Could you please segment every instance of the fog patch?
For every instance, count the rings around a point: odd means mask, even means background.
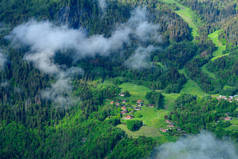
[[[57,51],[68,50],[73,50],[76,52],[76,56],[74,56],[74,59],[78,59],[90,56],[92,57],[98,54],[102,56],[109,56],[111,52],[117,51],[123,48],[123,44],[128,44],[131,42],[130,35],[134,35],[138,40],[142,41],[146,41],[152,39],[157,42],[161,42],[161,37],[158,32],[159,26],[160,25],[149,23],[147,17],[148,14],[145,8],[138,8],[133,11],[130,19],[125,23],[120,25],[112,32],[111,36],[107,38],[102,35],[98,34],[97,35],[87,36],[86,32],[82,29],[72,29],[65,25],[61,26],[57,26],[52,23],[48,21],[39,22],[35,21],[31,21],[27,23],[22,24],[13,29],[11,33],[7,38],[11,40],[13,45],[16,46],[20,44],[23,45],[30,46],[31,50],[28,54],[25,55],[25,59],[34,63],[37,68],[44,72],[52,74],[58,72],[59,72],[58,66],[53,62],[53,58]]]
[[[5,81],[0,83],[0,87],[5,87],[9,86],[9,85],[8,81]]]
[[[98,0],[99,6],[102,10],[103,11],[106,9],[107,5],[106,0]]]
[[[3,69],[5,64],[7,60],[6,55],[3,54],[1,48],[0,51],[0,70],[2,70]]]
[[[154,24],[149,22],[147,16],[148,18],[149,14],[146,9],[147,8],[143,8],[137,7],[132,13],[132,17],[129,19],[128,24],[132,26],[134,29],[133,28],[134,33],[140,40],[145,41],[152,40],[156,42],[162,42],[162,37],[159,33],[158,31],[160,27],[160,25],[158,24]]]
[[[156,48],[151,45],[146,48],[142,47],[137,48],[134,54],[131,56],[129,58],[125,63],[125,65],[129,68],[134,69],[136,70],[146,68],[148,68],[152,65],[148,62],[150,61],[150,56],[151,52],[155,50],[155,49]]]
[[[24,59],[33,63],[36,68],[45,73],[52,75],[57,79],[55,83],[53,83],[51,87],[42,92],[42,96],[46,98],[52,99],[58,103],[67,103],[68,101],[67,97],[72,91],[72,87],[70,83],[71,77],[68,73],[73,68],[64,69],[53,61],[55,56],[58,51],[62,51],[67,53],[67,56],[71,56],[76,61],[82,58],[89,57],[94,57],[95,55],[108,56],[113,52],[120,52],[120,49],[123,49],[124,44],[130,44],[132,41],[131,37],[136,37],[136,39],[142,42],[152,39],[156,42],[161,42],[161,38],[158,32],[159,25],[150,23],[147,18],[148,14],[145,8],[138,7],[133,11],[129,20],[125,23],[118,25],[108,38],[99,34],[88,36],[84,29],[72,29],[65,25],[58,26],[48,21],[44,21],[38,22],[33,20],[15,27],[10,34],[5,38],[10,39],[14,47],[28,46],[31,50],[25,54]],[[147,67],[146,61],[148,57],[147,53],[154,48],[150,46],[146,48],[139,47],[135,52],[135,55],[131,56],[127,61],[139,61],[138,65],[129,66],[132,68],[138,68]],[[99,1],[103,6],[104,1]],[[73,51],[66,51],[71,50]]]
[[[151,158],[154,159],[237,159],[238,155],[237,150],[232,142],[223,140],[219,140],[214,137],[211,133],[205,132],[203,132],[198,135],[181,138],[176,142],[174,143],[166,143],[155,149]]]
[[[56,82],[51,85],[51,87],[46,89],[41,92],[42,97],[54,101],[57,105],[58,106],[62,106],[66,107],[77,103],[78,101],[79,103],[79,98],[77,97],[72,96],[72,92],[73,88],[71,83],[72,79],[73,76],[77,75],[81,75],[83,72],[81,69],[77,68],[72,68],[64,72],[62,72],[58,74],[56,78],[57,78]]]

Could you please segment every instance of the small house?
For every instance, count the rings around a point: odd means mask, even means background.
[[[148,106],[152,108],[154,108],[154,104],[149,104]]]
[[[137,106],[143,106],[144,105],[144,101],[142,100],[137,100]]]
[[[141,110],[141,107],[136,107],[133,109],[137,111]]]
[[[168,124],[171,124],[172,122],[168,120],[166,120],[164,121]]]
[[[126,95],[124,93],[120,93],[119,96],[124,97]]]
[[[171,124],[167,126],[170,128],[174,128],[174,126],[175,125]]]
[[[120,112],[122,113],[121,114],[123,115],[129,112],[126,110],[124,110]]]
[[[167,129],[165,129],[161,128],[160,131],[165,133],[169,130]]]
[[[224,118],[225,121],[229,121],[233,119],[232,118],[228,116]]]
[[[127,119],[132,119],[134,118],[130,115],[128,115],[124,118]]]
[[[124,106],[120,108],[123,110],[127,110],[128,109]]]

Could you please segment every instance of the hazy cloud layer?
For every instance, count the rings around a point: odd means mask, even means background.
[[[51,61],[57,50],[65,50],[70,49],[75,50],[77,54],[77,58],[82,58],[86,56],[94,56],[98,54],[105,56],[108,56],[112,51],[116,51],[122,47],[124,43],[130,43],[130,36],[131,34],[135,35],[138,39],[144,41],[152,38],[158,42],[162,41],[160,36],[157,31],[159,26],[148,22],[146,16],[147,18],[147,13],[145,8],[136,8],[132,13],[132,15],[128,22],[124,24],[121,24],[112,34],[110,38],[106,38],[102,35],[95,35],[88,37],[85,32],[80,29],[79,30],[71,29],[66,26],[57,26],[47,21],[41,22],[31,21],[27,23],[20,25],[13,29],[12,33],[8,36],[13,42],[13,44],[18,44],[20,43],[31,47],[31,52],[26,55],[25,58],[26,60],[34,62],[35,66],[41,70],[47,73],[52,73],[59,72],[59,68],[56,64]]]
[[[162,38],[160,34],[157,32],[160,27],[158,24],[155,24],[148,22],[148,18],[149,14],[146,10],[146,8],[136,8],[132,13],[132,15],[128,22],[128,25],[133,27],[132,28],[134,33],[140,40],[146,41],[149,40],[153,40],[157,42],[162,42]]]
[[[147,68],[151,66],[149,63],[150,59],[150,53],[154,50],[156,49],[151,45],[146,48],[142,47],[137,48],[134,54],[130,57],[129,58],[125,63],[126,66],[132,69],[140,69]]]
[[[161,146],[155,150],[155,153],[152,159],[237,159],[238,157],[237,150],[231,142],[219,140],[217,139],[211,134],[207,132],[203,132],[200,134],[195,136],[191,136],[184,138],[179,139],[177,142],[173,143],[168,143]]]
[[[0,83],[0,87],[7,87],[9,85],[8,81],[3,81],[5,82]]]
[[[131,18],[125,23],[120,25],[112,32],[111,36],[107,38],[102,35],[95,35],[89,36],[81,29],[72,29],[67,26],[57,26],[48,21],[36,22],[38,21],[30,21],[27,23],[22,24],[16,27],[7,38],[11,40],[14,46],[24,45],[30,47],[30,51],[24,56],[25,60],[32,62],[38,69],[48,74],[54,75],[59,80],[48,89],[41,94],[45,97],[47,97],[64,102],[63,95],[55,94],[59,92],[71,92],[71,88],[68,82],[69,82],[70,78],[66,70],[62,70],[60,66],[55,63],[53,59],[57,51],[74,50],[74,55],[68,53],[68,56],[73,56],[74,59],[78,59],[90,56],[94,56],[97,54],[104,56],[109,56],[114,51],[122,49],[124,44],[129,44],[131,41],[130,36],[132,35],[140,41],[145,41],[152,39],[157,42],[161,42],[161,38],[157,31],[160,26],[148,22],[147,15],[148,14],[145,8],[136,8],[132,13]],[[132,66],[131,68],[138,68],[146,66],[145,62],[150,50],[154,50],[149,47],[147,48],[138,48],[135,54],[129,60],[133,61],[138,60],[136,66]],[[99,2],[103,4],[103,1]]]
[[[98,0],[99,5],[102,10],[104,11],[106,9],[107,5],[106,0]]]
[[[4,65],[5,64],[7,60],[6,61],[6,56],[3,54],[2,53],[0,49],[0,70],[3,69]]]
[[[72,89],[71,80],[72,76],[79,74],[82,74],[83,71],[81,69],[77,68],[72,68],[64,72],[59,73],[56,77],[57,79],[58,80],[54,83],[53,83],[51,87],[41,92],[42,97],[52,100],[59,105],[70,106],[68,105],[74,104],[79,101],[79,98],[74,97],[70,94],[72,94]]]

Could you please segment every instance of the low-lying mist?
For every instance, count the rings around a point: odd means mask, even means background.
[[[1,48],[0,50],[0,70],[3,69],[4,65],[5,64],[7,60],[6,61],[6,56],[3,54]]]
[[[93,57],[97,55],[104,56],[110,56],[112,52],[120,52],[120,49],[123,49],[124,44],[129,44],[133,42],[131,35],[139,41],[144,42],[148,40],[152,40],[155,42],[160,43],[162,39],[158,31],[160,26],[157,24],[150,23],[147,18],[149,14],[145,8],[138,7],[132,11],[131,16],[127,22],[116,26],[110,37],[106,37],[98,34],[96,35],[88,36],[83,28],[77,29],[72,29],[65,25],[58,26],[48,21],[40,21],[40,22],[33,20],[15,27],[12,31],[6,38],[12,42],[12,46],[15,47],[27,46],[31,49],[24,56],[25,60],[33,63],[36,68],[45,73],[56,77],[60,81],[57,81],[48,89],[42,92],[43,97],[47,97],[54,100],[58,103],[65,103],[64,94],[70,96],[72,89],[70,85],[71,74],[68,74],[72,68],[66,68],[58,64],[53,60],[57,52],[61,51],[66,53],[76,61],[86,57]],[[148,67],[149,59],[151,52],[156,47],[152,46],[145,47],[139,45],[134,54],[124,63],[128,68],[137,69]],[[80,74],[84,71],[75,71],[76,74]],[[106,1],[99,1],[102,5]]]
[[[185,137],[180,138],[179,140],[173,143],[167,143],[160,146],[156,148],[152,154],[152,155],[151,159],[238,159],[238,150],[236,146],[230,141],[217,139],[214,135],[208,132],[201,132],[201,133],[197,135],[193,135]]]

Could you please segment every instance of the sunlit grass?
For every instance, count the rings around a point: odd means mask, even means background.
[[[229,54],[223,54],[223,53],[226,49],[226,45],[225,45],[219,40],[219,36],[222,31],[223,30],[218,30],[208,35],[208,37],[212,40],[215,45],[216,45],[217,49],[214,53],[213,51],[213,56],[215,56],[211,59],[214,60],[221,57],[228,55]]]
[[[147,105],[148,103],[148,102],[146,98],[145,97],[147,93],[148,92],[152,91],[148,88],[144,86],[131,83],[124,83],[119,86],[122,90],[123,91],[129,91],[131,95],[130,99],[131,103],[133,100],[134,102],[139,99],[144,100]]]
[[[177,6],[178,8],[179,6],[179,10],[175,11],[181,18],[183,18],[186,23],[188,23],[189,26],[192,30],[192,35],[194,38],[199,36],[199,31],[198,27],[202,25],[202,22],[198,15],[196,15],[196,13],[192,11],[193,10],[183,5],[175,0],[159,0],[162,2],[169,4],[173,4]]]

